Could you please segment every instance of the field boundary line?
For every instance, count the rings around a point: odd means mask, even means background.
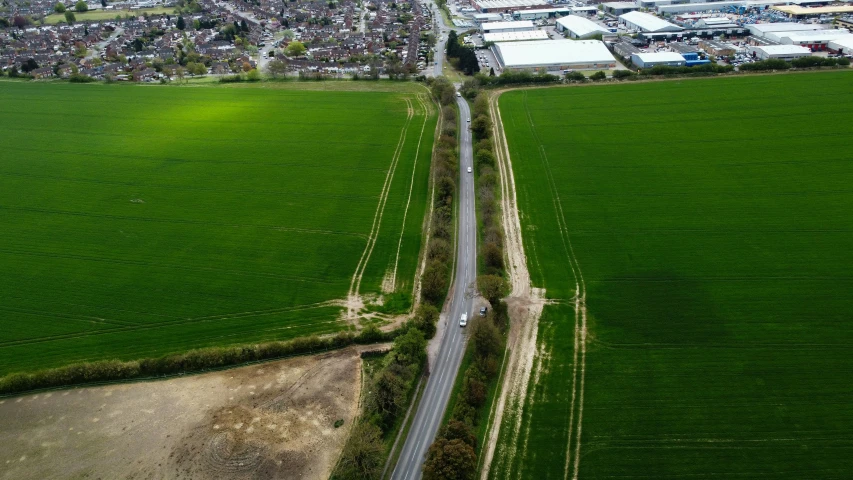
[[[362,278],[379,235],[382,218],[397,164],[405,142],[407,131],[414,113],[410,98],[404,98],[407,108],[407,117],[401,130],[398,142],[388,169],[375,213],[373,222],[367,243],[351,280],[350,288],[347,296],[348,310],[348,316],[349,320],[355,320],[357,310],[355,306],[361,304],[359,297],[359,291]]]
[[[192,376],[261,364],[303,356],[317,355],[341,349],[361,346],[355,343],[340,346],[311,350],[258,360],[253,360],[237,364],[225,365],[198,370],[190,370],[160,375],[91,382],[57,386],[10,393],[0,393],[0,399],[5,399],[62,390],[74,390],[104,386],[148,382],[153,382],[180,377]],[[369,346],[382,345],[382,343],[361,345],[362,346]]]

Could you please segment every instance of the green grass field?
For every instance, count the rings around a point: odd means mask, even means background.
[[[396,268],[396,289],[411,293],[420,251],[436,110],[423,94],[405,93],[290,90],[286,88],[161,87],[114,85],[27,84],[7,82],[0,85],[0,129],[0,212],[3,228],[0,245],[0,374],[95,359],[148,357],[205,346],[243,343],[333,332],[348,328],[339,301],[346,297],[362,256],[368,260],[362,268],[361,294],[379,293],[382,280]]]
[[[853,319],[853,167],[850,142],[853,136],[853,73],[834,72],[513,91],[501,96],[500,106],[513,164],[532,282],[558,303],[546,307],[539,328],[540,351],[525,406],[505,418],[491,472],[492,478],[687,479],[847,479],[853,471]],[[582,348],[574,352],[576,279],[586,290],[588,338],[585,363]]]
[[[81,13],[74,11],[73,7],[68,10],[74,13],[76,22],[91,21],[114,20],[117,16],[123,18],[127,16],[140,16],[146,14],[151,15],[174,14],[176,8],[166,7],[161,7],[132,10],[94,10]],[[49,24],[66,23],[65,14],[53,14],[45,16],[45,22]]]

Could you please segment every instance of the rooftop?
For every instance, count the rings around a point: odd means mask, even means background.
[[[761,50],[771,55],[777,55],[800,54],[805,53],[811,55],[811,50],[805,47],[794,45],[766,45],[768,46],[763,46],[753,47],[757,50]]]
[[[546,40],[549,38],[547,32],[543,30],[535,30],[531,31],[509,32],[483,33],[483,42],[497,42],[520,41]]]
[[[843,49],[846,53],[850,53],[850,51],[853,51],[853,35],[841,37],[831,40],[829,43],[830,48],[835,49]]]
[[[526,28],[533,29],[534,25],[531,21],[527,20],[522,21],[493,22],[482,23],[481,28],[484,30],[494,30],[511,29]]]
[[[634,11],[619,16],[619,19],[637,26],[644,31],[650,32],[667,31],[678,31],[683,30],[682,28],[650,14]]]
[[[845,29],[836,29],[834,30],[799,31],[789,32],[775,32],[769,35],[769,38],[780,41],[782,43],[789,43],[784,39],[788,39],[793,42],[828,41],[852,35]]]
[[[559,7],[557,8],[532,9],[530,9],[517,11],[516,13],[534,14],[566,12],[570,11],[570,7]]]
[[[635,3],[631,2],[621,1],[611,2],[603,3],[604,6],[608,8],[615,9],[638,8],[640,8]]]
[[[838,13],[853,13],[853,5],[823,6],[825,7],[805,7],[793,5],[788,5],[784,6],[773,6],[772,8],[776,10],[798,16],[801,15],[816,15]]]
[[[529,7],[536,6],[544,6],[547,4],[546,0],[482,0],[474,2],[482,9],[508,9]]]
[[[666,62],[684,62],[685,60],[681,54],[674,52],[651,52],[647,53],[637,53],[633,55],[637,56],[643,63]]]
[[[589,19],[574,15],[570,15],[558,19],[557,23],[579,36],[584,36],[597,33],[609,33],[607,29]]]
[[[777,32],[809,31],[825,29],[826,26],[818,24],[805,24],[789,22],[783,22],[781,23],[759,23],[748,25],[747,28],[754,32],[764,33]]]
[[[517,68],[551,65],[609,63],[616,61],[603,42],[595,40],[583,40],[579,41],[565,40],[539,41],[507,43],[500,43],[495,46],[505,66]]]

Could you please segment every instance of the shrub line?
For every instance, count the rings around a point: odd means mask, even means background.
[[[159,357],[125,361],[114,359],[70,364],[60,367],[29,372],[15,372],[0,378],[0,397],[73,387],[86,387],[134,381],[143,381],[203,373],[282,359],[300,355],[324,352],[356,344],[367,344],[388,341],[400,334],[400,330],[384,333],[376,329],[365,329],[357,336],[347,332],[342,332],[330,337],[311,336],[287,341],[280,341],[224,347],[210,347],[191,350],[184,353],[166,355]]]

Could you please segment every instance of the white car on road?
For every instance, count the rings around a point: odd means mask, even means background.
[[[467,326],[468,319],[467,318],[467,313],[463,313],[461,316],[459,324],[460,324],[460,327],[464,327]]]

